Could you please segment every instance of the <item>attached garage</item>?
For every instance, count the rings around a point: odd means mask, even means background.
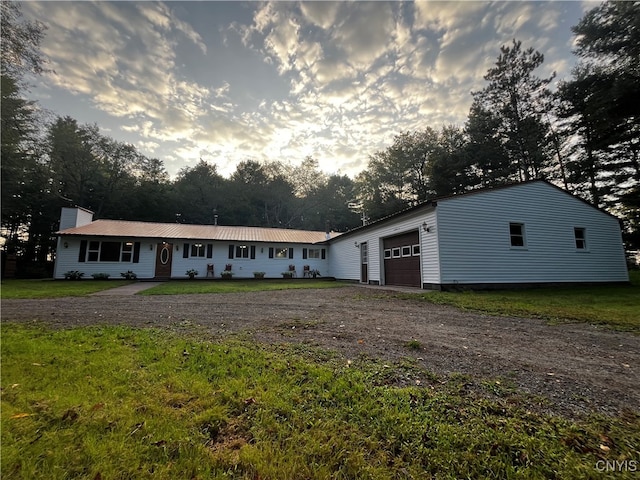
[[[385,285],[391,285],[417,287],[421,287],[420,258],[419,234],[417,230],[390,237],[383,239],[384,253],[384,263]]]

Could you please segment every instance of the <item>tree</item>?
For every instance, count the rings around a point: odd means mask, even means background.
[[[2,1],[0,5],[1,43],[0,47],[1,57],[0,63],[2,76],[8,76],[17,81],[23,77],[26,72],[38,74],[44,73],[47,61],[39,49],[40,42],[44,36],[46,26],[40,22],[31,22],[23,20],[20,3],[11,1]]]
[[[576,52],[583,60],[579,70],[581,74],[576,80],[583,83],[588,82],[590,87],[591,103],[597,103],[599,114],[605,119],[598,127],[598,143],[600,148],[609,150],[625,160],[621,174],[617,179],[617,184],[623,184],[630,179],[634,182],[640,182],[640,98],[638,94],[640,90],[640,2],[605,2],[588,12],[572,30],[577,35]]]
[[[478,182],[473,175],[467,148],[467,139],[463,130],[457,126],[450,125],[442,128],[438,135],[436,148],[428,168],[429,182],[430,188],[436,196],[442,196],[462,193],[466,191]]]
[[[513,40],[512,46],[502,46],[495,67],[491,68],[484,78],[489,83],[483,90],[472,93],[477,112],[492,112],[498,121],[496,133],[518,175],[520,181],[536,178],[543,178],[550,161],[546,146],[549,127],[544,118],[545,98],[551,95],[548,86],[554,76],[544,79],[535,76],[534,72],[544,61],[543,55],[532,48],[523,51],[521,41]]]
[[[214,224],[214,209],[220,208],[225,198],[223,191],[224,179],[218,172],[216,164],[210,164],[201,159],[194,167],[186,167],[179,171],[174,187],[176,195],[176,208],[175,214],[180,214],[180,223]]]
[[[501,120],[498,115],[484,108],[478,100],[473,101],[465,127],[465,131],[468,141],[466,146],[469,165],[469,184],[485,187],[495,186],[515,181],[518,177],[516,165],[511,162],[509,154],[504,145],[500,133]]]
[[[2,226],[3,234],[7,239],[4,250],[8,252],[21,254],[29,261],[33,259],[37,250],[41,259],[47,257],[49,244],[37,248],[34,230],[41,217],[42,198],[47,187],[47,179],[42,170],[42,166],[38,157],[37,136],[39,120],[34,111],[34,103],[26,100],[20,95],[23,88],[22,77],[29,72],[37,74],[43,72],[46,61],[39,50],[39,43],[44,34],[44,26],[37,22],[23,21],[19,3],[2,1],[0,5],[0,20],[1,24],[0,41],[0,76],[2,115],[0,136],[1,140],[2,212]]]

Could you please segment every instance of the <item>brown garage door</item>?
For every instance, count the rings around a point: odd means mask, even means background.
[[[384,239],[384,254],[385,284],[390,285],[421,287],[419,233],[416,231]]]

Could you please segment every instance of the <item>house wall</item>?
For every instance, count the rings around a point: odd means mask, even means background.
[[[384,238],[411,231],[419,231],[421,250],[421,274],[423,283],[439,283],[438,245],[436,236],[437,228],[437,220],[436,215],[432,207],[426,207],[403,216],[399,219],[382,222],[379,226],[373,226],[361,232],[338,237],[331,242],[331,259],[329,267],[334,277],[338,279],[360,281],[360,249],[355,247],[354,242],[361,244],[367,241],[369,258],[368,271],[369,282],[384,285],[384,255],[383,244]],[[425,221],[431,232],[423,232],[422,225]]]
[[[186,277],[186,271],[193,268],[199,271],[199,277],[205,277],[207,264],[214,263],[214,276],[220,279],[220,274],[224,269],[226,264],[232,264],[233,278],[253,278],[253,272],[265,272],[265,278],[282,278],[282,272],[288,271],[289,265],[295,265],[297,277],[303,277],[303,265],[309,265],[311,269],[317,269],[321,276],[330,276],[328,270],[329,258],[329,249],[327,245],[298,244],[284,243],[230,242],[211,241],[201,240],[202,244],[213,243],[213,258],[183,258],[183,243],[190,243],[185,240],[175,240],[174,249],[172,272],[173,277]],[[237,258],[229,259],[229,245],[244,245],[256,247],[256,259]],[[269,248],[293,248],[293,258],[269,258]],[[325,249],[325,259],[303,259],[303,248],[310,249]],[[175,251],[176,243],[179,247],[180,251]]]
[[[618,219],[604,213],[550,185],[542,182],[533,182],[502,189],[490,190],[464,196],[442,199],[437,206],[438,226],[437,231],[440,248],[441,284],[537,283],[558,282],[606,282],[629,281]],[[526,246],[522,248],[510,247],[509,222],[518,222],[525,225]],[[574,227],[586,228],[587,250],[577,250],[575,244]]]
[[[214,277],[220,279],[220,273],[228,263],[232,265],[233,278],[253,278],[254,271],[264,271],[267,278],[282,278],[281,273],[288,270],[290,264],[296,265],[297,277],[303,277],[303,265],[309,265],[311,269],[317,269],[322,276],[329,276],[329,249],[327,245],[293,244],[276,243],[270,244],[241,242],[247,245],[256,247],[256,259],[237,258],[229,259],[229,242],[175,239],[138,239],[111,237],[102,239],[122,242],[136,240],[141,241],[139,263],[127,262],[78,262],[81,240],[101,240],[101,238],[65,236],[61,236],[58,241],[58,246],[54,277],[59,279],[64,278],[64,273],[70,270],[77,270],[83,272],[85,278],[90,278],[93,273],[108,273],[111,278],[121,278],[120,273],[130,270],[137,274],[139,279],[147,279],[155,277],[155,266],[158,244],[165,242],[173,244],[171,273],[173,278],[187,278],[186,270],[198,269],[198,278],[206,278],[207,264],[214,263]],[[184,243],[212,244],[212,258],[201,257],[191,258],[183,258]],[[269,258],[269,247],[278,248],[293,248],[294,254],[292,259]],[[303,259],[303,248],[325,248],[325,259]],[[69,247],[64,248],[65,241]]]

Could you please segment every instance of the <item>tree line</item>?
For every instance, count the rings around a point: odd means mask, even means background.
[[[39,74],[47,70],[47,62],[38,48],[47,28],[42,23],[23,20],[18,3],[2,2],[2,235],[6,240],[4,251],[18,254],[25,265],[43,266],[53,253],[60,207],[77,205],[93,210],[98,218],[206,224],[214,223],[322,230],[328,224],[332,230],[344,231],[395,212],[430,198],[466,192],[475,189],[540,178],[547,179],[601,208],[605,208],[624,218],[627,247],[640,249],[640,139],[638,122],[640,103],[640,2],[606,2],[588,12],[573,29],[579,61],[570,78],[560,82],[555,92],[549,88],[554,76],[541,78],[535,74],[545,57],[517,40],[501,47],[495,65],[484,75],[485,87],[472,93],[473,100],[467,120],[462,126],[452,125],[398,133],[390,146],[369,156],[367,167],[354,178],[323,173],[313,157],[304,158],[298,167],[275,161],[242,160],[228,178],[221,175],[215,164],[203,161],[183,169],[171,180],[161,159],[143,156],[135,147],[102,134],[97,125],[81,125],[71,117],[59,117],[48,123],[38,116],[34,103],[24,99],[26,73]]]

